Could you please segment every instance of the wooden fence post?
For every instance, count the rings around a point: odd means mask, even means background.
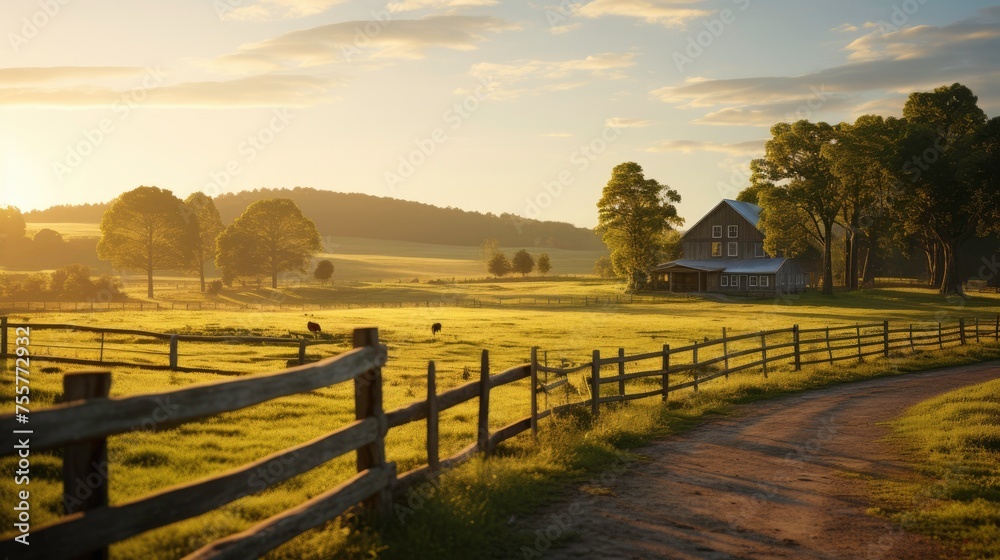
[[[380,367],[373,367],[354,378],[355,412],[356,421],[375,416],[379,422],[379,431],[373,443],[358,448],[356,466],[359,473],[368,469],[386,466],[385,451],[385,436],[388,428],[383,408],[383,398],[382,375]],[[364,505],[375,514],[391,512],[391,484],[375,495],[365,500]],[[353,348],[375,346],[379,344],[378,328],[358,328],[353,331]]]
[[[980,343],[980,336],[979,321],[978,317],[975,317],[975,334],[976,344]]]
[[[860,325],[856,323],[857,350],[858,358],[859,363],[863,361],[862,352],[861,338]]]
[[[960,345],[966,345],[965,329],[965,325],[964,318],[959,317],[959,331]]]
[[[106,437],[103,437],[67,446],[63,458],[63,498],[64,510],[67,515],[83,512],[108,506],[108,474]],[[64,377],[64,398],[66,402],[86,399],[105,398],[109,396],[111,377],[110,371],[91,371],[85,372],[67,373]],[[77,556],[77,560],[107,560],[109,547],[105,546],[90,553]]]
[[[890,352],[889,324],[888,320],[883,320],[883,335],[884,357],[888,359]]]
[[[430,470],[435,471],[440,468],[439,455],[439,404],[437,399],[436,384],[436,370],[434,361],[429,361],[427,373],[427,401],[428,409],[426,450],[427,448],[428,463]]]
[[[592,354],[592,372],[591,381],[592,403],[592,414],[595,420],[599,417],[600,380],[600,351],[595,349]]]
[[[797,324],[793,326],[793,336],[794,358],[794,369],[797,371],[801,369],[801,357],[800,344],[799,327]]]
[[[488,350],[484,349],[481,355],[481,367],[479,387],[480,392],[479,397],[478,432],[478,450],[487,456],[491,453],[488,447],[489,437],[489,408],[490,386],[490,375]]]
[[[7,348],[8,344],[8,317],[3,315],[0,319],[0,359],[6,360],[8,357],[8,352]]]
[[[729,373],[728,375],[729,367],[728,347],[727,336],[727,330],[725,326],[722,329],[722,344],[723,348],[724,364],[725,378],[729,380]]]
[[[828,325],[825,330],[826,342],[827,349],[828,351],[829,363],[833,365],[834,361],[832,352],[832,348],[830,340],[830,329]]]
[[[942,326],[941,322],[938,322],[938,332],[939,348],[943,350],[942,331]]]
[[[530,376],[531,394],[530,398],[531,416],[530,424],[533,438],[537,439],[538,425],[538,407],[537,396],[538,394],[537,347],[532,347],[530,351]]]
[[[761,353],[762,361],[763,373],[765,380],[768,376],[767,367],[767,355],[766,338],[766,334],[762,331],[760,336],[761,340]]]
[[[995,341],[1000,341],[1000,314],[998,314],[996,319],[995,334]]]
[[[176,371],[178,366],[178,338],[176,334],[170,335],[169,360],[169,366],[171,371]]]
[[[618,367],[619,383],[618,381],[619,393],[620,396],[625,396],[625,380],[622,378],[625,374],[625,364],[624,362],[625,352],[624,348],[619,348],[618,353],[619,360]]]
[[[698,344],[696,341],[693,346],[692,356],[693,366],[692,370],[693,378],[693,388],[694,392],[698,392],[699,389],[698,384]]]
[[[663,345],[662,364],[662,396],[661,400],[665,402],[668,400],[669,388],[669,378],[670,356],[670,348],[669,344]]]
[[[305,364],[306,346],[306,340],[301,338],[299,342],[298,355],[298,364],[301,365]]]
[[[105,332],[102,331],[101,334],[100,351],[99,358],[99,362],[103,362],[103,358],[105,342]]]

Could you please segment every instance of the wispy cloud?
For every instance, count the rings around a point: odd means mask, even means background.
[[[298,18],[316,15],[324,12],[333,6],[344,2],[344,0],[257,0],[231,7],[224,2],[216,2],[216,9],[223,20],[234,21],[266,21]]]
[[[661,142],[645,150],[649,152],[668,153],[680,153],[687,154],[695,152],[713,152],[722,153],[734,156],[739,156],[763,154],[765,140],[757,140],[734,143],[720,143],[704,141],[682,140],[670,140]]]
[[[214,59],[216,65],[233,68],[249,68],[255,71],[263,71],[318,66],[346,60],[348,54],[374,59],[423,59],[430,48],[442,48],[464,51],[475,50],[480,42],[487,40],[489,35],[522,28],[519,24],[498,18],[486,16],[441,15],[414,19],[394,19],[380,25],[377,32],[364,35],[366,39],[363,48],[356,45],[357,38],[369,21],[349,21],[315,27],[291,32],[256,43],[241,46],[237,52]]]
[[[668,27],[681,28],[685,27],[690,20],[711,15],[712,11],[695,8],[694,6],[702,3],[702,0],[594,0],[579,8],[578,13],[584,17],[597,18],[608,16],[618,16],[636,18],[652,24],[660,24]]]
[[[633,118],[624,118],[616,117],[614,118],[610,118],[606,120],[606,126],[614,128],[636,128],[645,127],[651,125],[653,121]]]
[[[478,63],[471,68],[470,74],[481,81],[486,80],[494,84],[493,91],[494,97],[500,99],[512,99],[529,94],[570,89],[584,86],[596,79],[614,80],[625,78],[624,69],[635,65],[635,53],[603,53],[578,59],[556,61],[522,60],[504,64],[494,63]]]
[[[458,8],[496,5],[498,0],[401,0],[387,4],[389,11],[396,13],[431,8],[437,9],[446,8]]]
[[[568,138],[573,136],[573,134],[565,132],[552,132],[548,133],[540,134],[541,137],[558,138]]]

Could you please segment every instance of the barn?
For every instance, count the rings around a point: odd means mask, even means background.
[[[764,235],[758,228],[761,208],[755,204],[728,199],[724,199],[681,237],[682,258],[656,266],[652,271],[654,289],[665,289],[675,292],[706,292],[769,295],[800,292],[805,289],[809,276],[794,259],[768,255],[764,249]]]

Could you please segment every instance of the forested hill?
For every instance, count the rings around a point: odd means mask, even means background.
[[[356,193],[343,193],[298,187],[293,189],[263,189],[222,194],[214,199],[225,224],[230,223],[254,201],[269,198],[289,198],[295,202],[324,235],[343,236],[452,245],[477,246],[486,238],[495,237],[504,246],[545,247],[587,250],[603,249],[603,243],[594,231],[565,223],[530,220],[509,214],[486,214],[453,208],[444,208],[422,203]],[[91,204],[76,206],[57,206],[45,210],[28,212],[23,216],[27,222],[99,222],[107,204]]]

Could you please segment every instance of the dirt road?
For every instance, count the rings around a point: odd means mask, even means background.
[[[1000,363],[995,362],[842,385],[739,408],[735,415],[707,423],[680,436],[669,438],[637,451],[650,460],[608,470],[599,484],[588,486],[535,522],[537,557],[522,550],[524,557],[624,559],[641,558],[699,559],[764,558],[823,559],[927,559],[948,557],[947,551],[924,537],[899,531],[884,521],[864,514],[868,505],[865,483],[843,473],[858,473],[875,476],[912,476],[896,446],[880,440],[889,430],[876,424],[899,416],[908,406],[956,388],[1000,377]],[[565,547],[549,548],[545,532],[552,538],[569,531],[579,536]]]

